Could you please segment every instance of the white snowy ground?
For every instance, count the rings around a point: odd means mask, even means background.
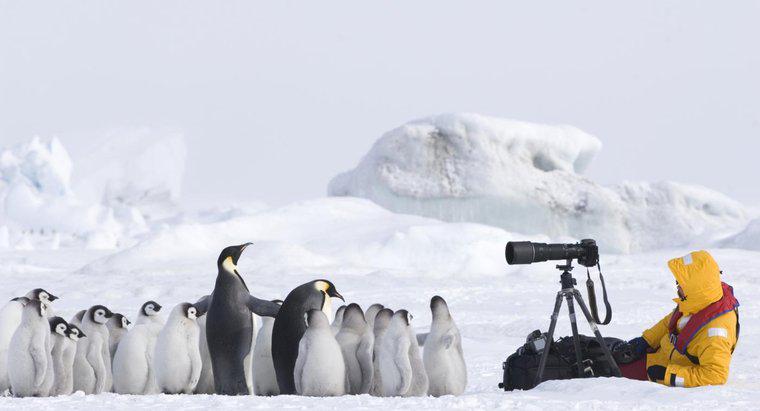
[[[526,239],[486,225],[447,223],[415,216],[393,214],[365,200],[346,198],[325,198],[264,211],[236,210],[210,215],[190,215],[145,238],[133,248],[118,252],[71,249],[47,250],[0,250],[0,300],[21,294],[40,286],[61,297],[54,305],[57,313],[69,319],[75,311],[100,302],[132,318],[143,301],[153,298],[168,308],[182,301],[192,301],[212,290],[216,273],[215,260],[221,246],[251,241],[256,244],[246,251],[238,267],[254,294],[263,298],[282,298],[290,289],[309,280],[323,277],[332,280],[348,302],[359,302],[363,307],[378,301],[394,309],[407,308],[415,315],[415,327],[422,332],[430,322],[429,298],[437,293],[446,298],[462,333],[469,378],[467,393],[458,397],[430,398],[376,398],[366,395],[335,398],[272,397],[170,396],[75,395],[55,398],[0,398],[0,408],[27,409],[203,409],[207,408],[374,409],[636,409],[756,409],[760,400],[760,351],[757,284],[760,252],[725,249],[711,249],[741,302],[742,335],[734,356],[729,383],[725,386],[694,389],[669,388],[651,383],[609,378],[550,382],[528,392],[503,392],[496,387],[502,376],[501,362],[519,346],[532,329],[546,329],[560,277],[552,262],[510,268],[504,263],[503,248],[506,241]],[[614,310],[613,323],[601,329],[606,336],[633,338],[672,309],[675,284],[664,262],[689,250],[679,249],[628,255],[603,255],[601,260]],[[570,329],[563,310],[557,335],[566,335]],[[574,270],[585,297],[585,269]]]

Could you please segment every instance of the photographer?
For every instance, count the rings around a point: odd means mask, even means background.
[[[643,332],[642,336],[629,341],[637,355],[645,356],[634,363],[620,366],[623,375],[628,378],[653,381],[669,386],[690,387],[725,384],[728,378],[730,361],[739,336],[738,303],[731,286],[720,281],[721,271],[712,256],[707,251],[695,251],[683,257],[670,260],[667,265],[677,281],[678,298],[674,299],[677,307],[651,328]]]

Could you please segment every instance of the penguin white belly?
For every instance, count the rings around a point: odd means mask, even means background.
[[[197,340],[199,332],[190,328],[167,323],[167,325],[161,332],[156,340],[154,362],[156,381],[161,392],[172,394],[184,393],[191,394],[197,384],[200,373],[201,361]],[[193,375],[193,371],[197,369],[197,375]]]
[[[323,335],[309,335],[308,330],[301,342],[305,345],[303,366],[301,371],[300,386],[300,394],[307,396],[337,396],[345,394],[345,366],[340,347],[332,334],[332,330],[328,327],[323,330]],[[303,352],[299,349],[299,356]]]
[[[113,384],[114,392],[122,394],[155,394],[159,392],[152,369],[152,360],[155,341],[160,325],[156,324],[146,323],[133,327],[122,339],[117,348],[113,365]]]
[[[47,350],[45,335],[49,333],[48,326],[22,326],[17,329],[12,338],[8,349],[8,372],[11,389],[14,395],[19,397],[40,396],[46,396],[49,390],[45,385],[45,380],[48,362],[52,362],[50,354]]]
[[[16,330],[21,323],[22,309],[22,305],[15,301],[9,301],[0,311],[0,396],[5,391],[10,389],[7,364],[8,358],[8,350],[11,339]]]
[[[256,338],[253,357],[253,371],[254,393],[257,395],[270,396],[279,394],[279,386],[278,386],[273,363],[271,349],[272,331],[274,320],[271,318],[265,318]]]

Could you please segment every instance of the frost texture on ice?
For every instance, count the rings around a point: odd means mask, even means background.
[[[169,215],[178,196],[184,170],[185,147],[181,135],[152,133],[144,130],[112,134],[101,140],[103,145],[88,151],[88,156],[75,165],[61,141],[54,137],[49,139],[34,138],[28,143],[0,150],[0,247],[21,249],[66,247],[111,248],[132,244],[137,236],[148,231],[152,219]]]
[[[705,188],[669,182],[653,183],[625,183],[611,187],[602,186],[581,175],[601,148],[601,142],[595,137],[571,126],[548,126],[468,114],[447,114],[410,122],[383,135],[354,169],[336,176],[327,187],[330,196],[353,196],[367,198],[395,212],[416,214],[454,222],[465,221],[483,223],[526,234],[545,234],[552,237],[596,238],[606,251],[629,252],[685,245],[694,239],[737,228],[746,223],[747,213],[742,205],[719,193]]]

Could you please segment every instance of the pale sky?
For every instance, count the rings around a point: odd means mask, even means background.
[[[471,112],[541,123],[574,125],[600,138],[605,146],[586,174],[605,185],[625,180],[671,180],[706,185],[751,205],[760,205],[760,46],[760,2],[589,1],[571,2],[398,1],[394,2],[327,1],[221,2],[171,1],[0,1],[0,146],[59,133],[74,156],[85,155],[88,142],[76,134],[119,127],[167,127],[184,131],[190,152],[183,196],[191,203],[261,200],[274,205],[325,195],[330,177],[354,166],[382,133],[412,119],[445,112]]]

